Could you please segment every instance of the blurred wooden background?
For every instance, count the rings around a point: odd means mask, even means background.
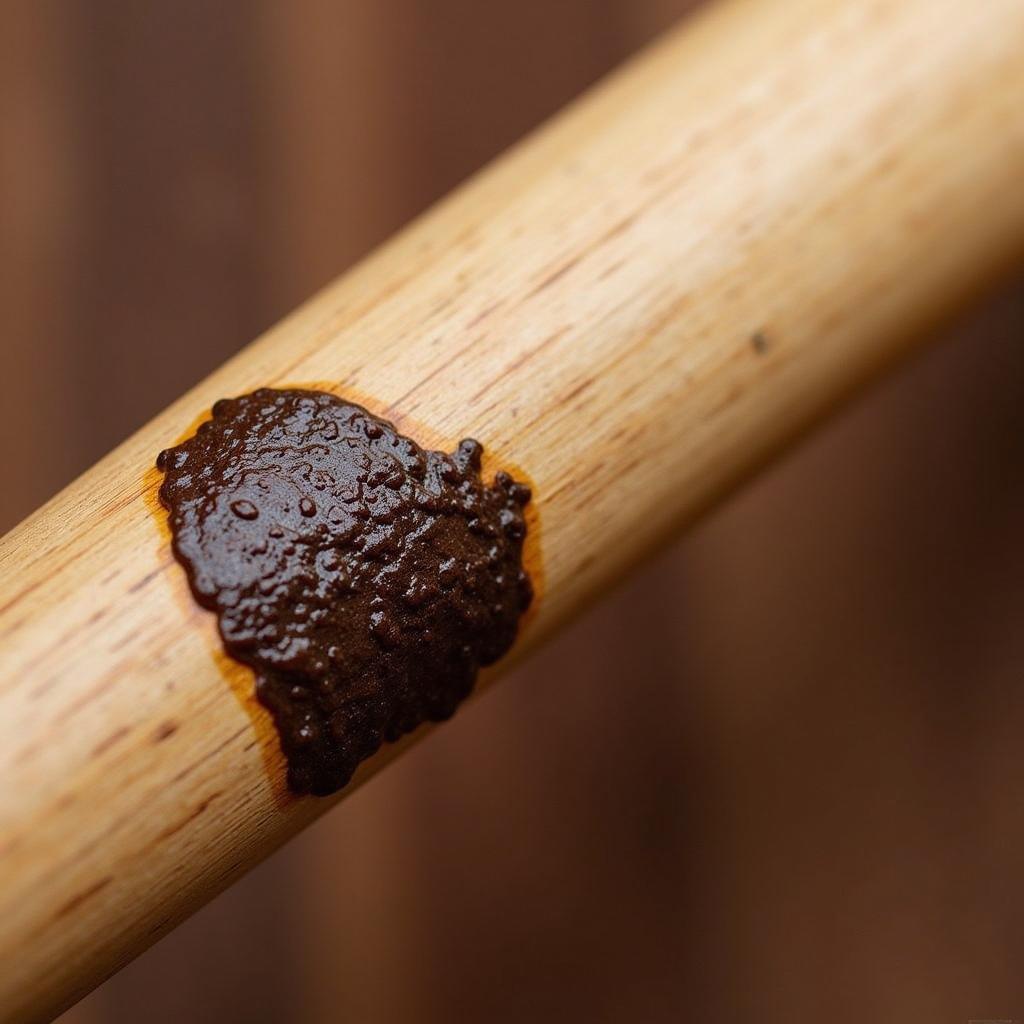
[[[1012,284],[915,363],[863,399],[477,704],[62,1019],[66,1024],[499,1021],[915,1021],[1024,1016],[1021,847],[1024,840],[1024,630],[1024,286]],[[13,524],[146,418],[337,272],[684,12],[687,0],[248,0],[0,0],[0,529]]]

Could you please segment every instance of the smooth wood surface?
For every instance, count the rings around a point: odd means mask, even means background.
[[[11,534],[0,548],[0,706],[5,792],[0,804],[0,1005],[11,1020],[43,1018],[96,983],[329,805],[286,797],[272,728],[248,695],[251,681],[221,656],[211,617],[192,605],[154,504],[152,458],[221,396],[261,386],[329,382],[427,441],[444,445],[469,432],[482,439],[495,462],[519,465],[536,484],[543,597],[518,650],[525,651],[941,316],[980,289],[1019,255],[1024,237],[1024,128],[1022,124],[1024,9],[1009,0],[966,8],[945,0],[907,0],[851,5],[814,0],[723,5],[669,38],[425,217],[178,402]],[[399,747],[365,766],[364,779]]]

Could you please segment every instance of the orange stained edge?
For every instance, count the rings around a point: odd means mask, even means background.
[[[277,806],[283,808],[301,799],[287,790],[286,764],[271,715],[256,699],[253,670],[227,655],[216,627],[216,615],[199,606],[191,593],[184,569],[172,574],[175,597],[186,617],[193,616],[198,609],[210,623],[203,635],[212,661],[239,704],[250,720]],[[533,496],[524,511],[527,527],[523,551],[523,565],[530,577],[534,593],[532,602],[520,620],[519,635],[523,634],[535,620],[545,589],[540,540],[541,518],[533,479],[520,466],[506,459],[497,460],[484,442],[482,477],[491,481],[500,469],[530,486]],[[387,404],[350,387],[319,381],[274,385],[275,390],[294,389],[323,391],[363,407],[379,418],[387,419],[400,431],[422,447],[446,451],[458,442],[423,424],[392,410],[389,416],[384,416]],[[165,509],[158,496],[163,474],[155,466],[156,452],[142,479],[142,497],[151,517],[161,551],[174,560],[171,532]],[[176,438],[170,439],[166,447],[179,445],[194,435],[201,424],[212,418],[212,410],[206,409],[198,414]],[[423,724],[415,732],[423,731]]]

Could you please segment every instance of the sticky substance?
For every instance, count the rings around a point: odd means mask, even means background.
[[[226,651],[256,672],[256,697],[272,713],[288,763],[288,784],[295,792],[327,795],[346,785],[360,761],[423,722],[447,719],[471,690],[480,667],[498,660],[511,646],[533,589],[521,562],[530,490],[501,471],[489,486],[480,477],[482,446],[467,438],[450,454],[424,449],[363,408],[323,391],[262,389],[240,398],[220,400],[192,438],[160,453],[156,465],[165,474],[159,496],[168,513],[174,554],[184,567],[197,603],[215,612]]]

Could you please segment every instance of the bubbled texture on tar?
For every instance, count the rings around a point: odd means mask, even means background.
[[[361,407],[319,391],[263,389],[235,399],[220,400],[192,438],[161,453],[156,464],[166,474],[159,495],[170,516],[174,553],[185,569],[196,601],[215,612],[227,653],[255,670],[257,697],[273,715],[289,765],[288,782],[293,791],[326,795],[346,785],[359,762],[424,721],[446,720],[472,689],[479,667],[494,662],[510,648],[533,591],[521,561],[530,489],[500,471],[489,486],[480,478],[481,445],[464,439],[453,454],[425,450]]]

